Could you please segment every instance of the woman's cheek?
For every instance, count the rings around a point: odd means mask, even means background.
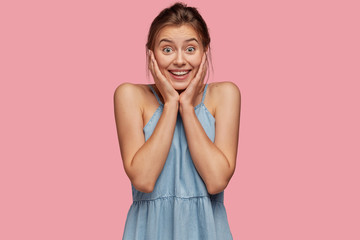
[[[201,55],[197,56],[193,56],[195,57],[192,59],[193,64],[192,64],[194,68],[199,67],[200,67],[201,61],[202,60],[200,56]]]
[[[159,69],[162,74],[165,75],[167,71],[166,68],[165,63],[164,65],[163,61],[160,60],[162,59],[159,59],[158,64]]]

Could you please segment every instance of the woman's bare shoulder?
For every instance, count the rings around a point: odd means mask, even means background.
[[[212,82],[207,85],[209,85],[208,87],[210,91],[210,88],[212,92],[217,93],[224,93],[224,90],[226,94],[227,93],[230,91],[240,91],[238,86],[234,83],[230,81],[225,81],[221,82]]]
[[[220,100],[227,96],[234,97],[240,96],[240,90],[238,86],[234,83],[230,81],[226,81],[222,82],[213,82],[208,84],[209,94],[211,99],[212,105],[217,105],[214,103],[218,103],[221,102]]]
[[[124,108],[128,108],[133,110],[138,109],[141,114],[143,114],[144,110],[148,103],[151,98],[149,91],[151,91],[149,87],[147,85],[149,84],[139,84],[133,83],[125,82],[117,86],[114,93],[114,101],[116,106],[120,106],[116,109]]]
[[[148,88],[146,84],[139,84],[127,82],[124,82],[117,86],[114,93],[114,98],[120,98],[124,100],[125,101],[129,101],[133,102],[142,103],[146,97],[148,92]]]

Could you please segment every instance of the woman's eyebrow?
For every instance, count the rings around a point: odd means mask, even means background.
[[[173,43],[173,41],[166,38],[161,39],[159,42],[159,46],[162,41],[167,42]],[[185,40],[185,42],[196,41],[198,43],[199,43],[197,39],[195,38],[192,38]]]

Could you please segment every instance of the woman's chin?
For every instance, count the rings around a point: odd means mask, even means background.
[[[182,81],[184,82],[178,81],[172,81],[172,85],[174,89],[179,91],[184,90],[187,88],[190,83],[190,81]]]

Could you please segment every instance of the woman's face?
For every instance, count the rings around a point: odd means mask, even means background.
[[[179,26],[167,26],[161,29],[155,41],[154,54],[160,70],[165,77],[169,80],[175,90],[182,90],[186,89],[190,82],[195,76],[199,69],[204,51],[202,44],[201,44],[199,36],[191,25],[186,24]]]

